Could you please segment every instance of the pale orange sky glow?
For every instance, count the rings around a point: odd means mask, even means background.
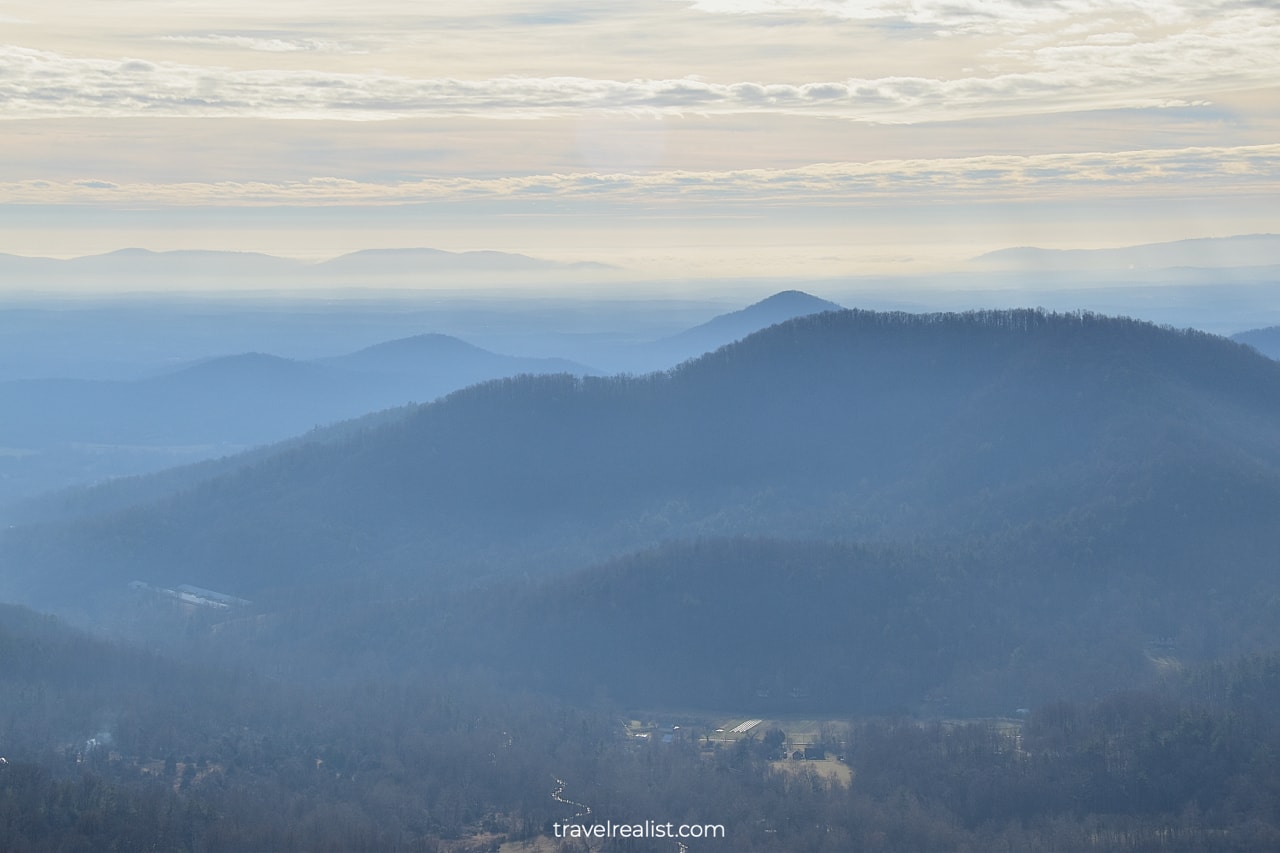
[[[952,268],[977,254],[1012,245],[1090,248],[1280,230],[1280,9],[1266,3],[1079,0],[1039,3],[771,0],[430,4],[385,0],[358,3],[66,2],[56,7],[0,1],[0,128],[0,253],[68,257],[122,248],[255,250],[315,260],[363,248],[421,245],[450,250],[489,249],[616,265],[633,277],[912,274]]]

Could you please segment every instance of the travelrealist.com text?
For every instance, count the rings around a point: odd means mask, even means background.
[[[725,826],[712,824],[676,824],[647,820],[640,823],[615,823],[611,821],[590,824],[564,823],[557,822],[552,825],[555,838],[586,839],[635,838],[640,839],[721,839],[725,838]]]

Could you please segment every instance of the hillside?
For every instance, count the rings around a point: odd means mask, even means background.
[[[71,378],[46,378],[39,369],[21,380],[0,381],[0,409],[11,414],[0,426],[0,511],[11,517],[26,514],[16,504],[39,493],[140,474],[236,453],[250,447],[293,437],[318,426],[415,401],[426,402],[454,390],[491,379],[522,374],[595,373],[594,367],[565,358],[511,356],[488,350],[451,335],[428,333],[394,338],[339,355],[310,359],[284,358],[260,350],[194,359],[161,358],[136,380],[88,379],[84,364],[106,365],[104,345],[125,341],[152,359],[174,345],[173,337],[199,339],[221,324],[223,335],[235,340],[232,330],[285,342],[307,332],[326,340],[340,334],[337,328],[311,327],[318,317],[282,309],[240,318],[221,317],[202,302],[178,317],[116,306],[98,320],[108,322],[110,342],[95,337],[88,329],[70,329],[44,315],[7,316],[14,360],[19,363],[37,347],[57,351]],[[781,293],[664,341],[643,345],[627,344],[605,333],[586,348],[617,369],[642,370],[666,368],[792,316],[838,307],[795,291]],[[200,262],[202,253],[123,253],[120,260]],[[534,345],[554,354],[560,344],[574,350],[572,335]],[[219,263],[255,263],[262,259],[250,255],[213,258]],[[481,325],[510,325],[498,313]],[[537,322],[554,322],[562,309],[557,308]],[[353,327],[364,324],[358,313],[351,317]],[[429,249],[407,255],[435,257]],[[194,318],[203,318],[193,329],[186,325]],[[79,366],[70,366],[80,346]]]
[[[10,449],[0,461],[0,505],[69,485],[144,473],[182,463],[232,454],[250,447],[286,440],[319,426],[418,401],[425,402],[465,386],[504,376],[563,372],[590,373],[590,367],[561,359],[521,358],[493,353],[447,335],[422,335],[375,345],[337,358],[302,361],[255,352],[205,359],[153,377],[134,381],[34,379],[0,382],[0,409],[9,415],[0,426],[0,448]]]
[[[252,444],[281,440],[315,426],[415,401],[425,402],[476,382],[524,373],[589,372],[590,368],[563,360],[518,358],[496,354],[446,335],[426,335],[380,344],[343,356],[307,362],[254,352],[206,359],[154,377],[137,381],[23,380],[0,383],[0,406],[12,414],[0,428],[0,445],[43,448],[53,442],[79,442],[144,444]]]
[[[554,772],[587,775],[598,757],[620,783],[636,772],[610,718],[568,712],[536,701],[510,702],[455,680],[446,690],[431,682],[336,690],[263,677],[246,661],[229,668],[147,652],[83,635],[52,618],[0,603],[0,758],[0,838],[5,850],[309,850],[378,851],[439,849],[438,840],[539,826],[560,814],[546,784]],[[566,731],[609,747],[607,756],[585,756],[566,737]],[[174,612],[175,638],[192,625]],[[476,755],[501,754],[501,760],[478,765]],[[511,814],[512,826],[494,817]]]
[[[1170,668],[1280,648],[1273,631],[1280,588],[1263,554],[1280,547],[1280,533],[1267,532],[1246,547],[1229,535],[1215,540],[1216,555],[1192,543],[1204,527],[1157,548],[1143,548],[1151,533],[1147,506],[1118,508],[1111,529],[1098,517],[1088,519],[1089,540],[1082,539],[1079,521],[998,536],[952,540],[942,546],[874,546],[741,538],[670,544],[541,581],[494,584],[442,599],[431,591],[362,608],[328,607],[323,618],[299,610],[257,645],[259,654],[306,669],[308,658],[322,660],[329,675],[376,661],[381,673],[398,676],[457,670],[492,672],[503,683],[588,703],[606,698],[631,708],[720,708],[757,716],[804,713],[948,716],[1012,715],[1014,709],[1149,684]]]
[[[451,850],[476,852],[542,846],[551,826],[589,803],[594,820],[631,823],[637,813],[722,819],[729,834],[706,848],[745,851],[1088,849],[1100,846],[1145,850],[1272,850],[1278,838],[1276,750],[1280,742],[1280,658],[1258,657],[1173,672],[1147,692],[1129,690],[1083,702],[1055,702],[1001,721],[912,720],[900,717],[827,722],[796,738],[797,715],[779,717],[762,736],[724,734],[725,715],[661,715],[664,738],[637,739],[612,712],[579,711],[509,691],[497,693],[456,677],[445,683],[362,679],[356,687],[335,689],[169,660],[89,639],[45,617],[0,605],[0,643],[15,659],[0,675],[4,760],[0,762],[0,833],[11,850]],[[829,784],[815,768],[836,765],[836,754],[856,773],[857,785]],[[815,738],[827,761],[779,760],[780,747],[807,746]],[[718,664],[739,665],[751,644]]]
[[[594,372],[591,367],[565,359],[516,357],[498,354],[478,347],[452,336],[440,334],[424,334],[377,344],[346,355],[318,360],[320,364],[356,372],[396,376],[415,375],[425,384],[432,379],[441,387],[451,390],[488,379],[521,374],[569,373],[582,375]]]
[[[290,449],[308,445],[340,442],[374,427],[404,416],[412,407],[405,406],[378,411],[355,419],[328,424],[283,441],[192,463],[175,465],[153,473],[112,477],[102,482],[56,490],[22,501],[6,509],[5,518],[13,524],[64,520],[117,513],[127,508],[164,501],[201,483],[234,473]]]
[[[1254,329],[1232,335],[1232,339],[1257,349],[1260,353],[1274,360],[1280,360],[1280,327],[1268,327],[1266,328]]]
[[[781,324],[668,373],[636,378],[520,377],[470,388],[336,443],[295,447],[160,503],[112,517],[8,531],[2,544],[15,594],[49,600],[109,593],[135,578],[161,585],[190,583],[258,600],[338,583],[366,597],[390,586],[439,587],[490,576],[559,571],[671,539],[742,534],[892,541],[987,535],[1034,524],[1104,524],[1111,506],[1150,507],[1152,526],[1180,505],[1204,550],[1226,537],[1255,534],[1253,509],[1280,495],[1280,367],[1239,345],[1212,336],[1161,329],[1129,320],[1023,311],[954,315],[907,315],[852,311],[821,314]]]
[[[645,354],[654,365],[670,366],[714,350],[773,325],[799,317],[831,311],[843,310],[841,305],[795,290],[790,290],[777,293],[739,310],[719,315],[706,322],[671,336],[652,342],[644,347]]]

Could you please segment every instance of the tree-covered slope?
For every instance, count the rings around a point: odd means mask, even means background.
[[[522,374],[590,372],[590,368],[563,360],[518,358],[496,354],[445,335],[426,335],[382,343],[341,357],[304,362],[257,352],[207,359],[162,375],[135,381],[32,379],[0,383],[0,406],[10,415],[0,426],[0,441],[9,446],[39,450],[66,443],[154,445],[196,443],[231,446],[283,440],[313,427],[414,401],[424,402],[477,382]]]
[[[655,366],[673,365],[709,352],[776,324],[800,317],[831,311],[843,310],[840,305],[797,290],[779,292],[739,310],[719,315],[706,322],[667,337],[649,343],[641,347],[640,360]]]
[[[1270,555],[1280,548],[1280,532],[1253,522],[1212,535],[1178,513],[1201,508],[1177,495],[1053,523],[927,545],[918,543],[875,546],[746,538],[674,543],[536,582],[503,580],[446,595],[426,587],[357,607],[338,594],[290,610],[269,635],[253,638],[254,652],[304,668],[322,660],[320,675],[367,675],[370,666],[389,677],[453,670],[492,672],[502,683],[587,702],[604,698],[641,708],[719,708],[757,715],[796,713],[1001,715],[1066,696],[1083,699],[1153,681],[1163,670],[1231,656],[1279,650],[1280,588]]]
[[[1280,327],[1271,327],[1253,329],[1238,333],[1232,336],[1233,340],[1251,346],[1268,357],[1274,359],[1280,359]]]
[[[806,317],[775,326],[670,372],[635,378],[523,377],[476,386],[344,441],[291,449],[158,505],[65,526],[9,530],[4,553],[24,591],[73,580],[98,589],[118,588],[134,577],[161,584],[193,583],[254,598],[271,590],[359,577],[372,584],[566,567],[672,538],[743,533],[854,539],[955,536],[1092,513],[1092,526],[1106,521],[1106,506],[1137,506],[1172,487],[1205,504],[1187,524],[1211,510],[1233,525],[1235,501],[1251,507],[1280,493],[1280,368],[1245,347],[1209,335],[1168,330],[1129,320],[1020,311],[954,315],[912,315],[851,311]]]

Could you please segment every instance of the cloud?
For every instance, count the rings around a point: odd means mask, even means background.
[[[199,116],[356,120],[470,116],[519,119],[604,111],[673,115],[693,113],[803,115],[882,123],[911,123],[1128,107],[1147,108],[1194,103],[1227,91],[1280,85],[1280,8],[1273,3],[1209,0],[703,0],[648,0],[616,7],[582,3],[565,13],[536,14],[515,3],[476,13],[445,4],[411,17],[407,5],[371,0],[367,21],[307,18],[293,30],[278,21],[263,27],[168,32],[122,43],[121,51],[153,51],[136,59],[75,56],[33,45],[0,47],[0,118],[68,117]],[[179,52],[183,45],[220,49],[230,67],[195,64]],[[796,36],[764,39],[758,27],[783,20],[808,24]],[[378,55],[378,69],[351,59],[367,48]]]
[[[1059,46],[1031,52],[1051,59],[1056,69],[950,79],[902,76],[803,83],[720,83],[688,78],[611,80],[566,76],[544,77],[511,76],[482,80],[288,70],[241,70],[138,60],[79,59],[49,52],[13,47],[0,48],[0,97],[6,118],[99,117],[240,117],[359,120],[478,115],[491,118],[525,118],[575,114],[585,111],[615,111],[657,115],[767,113],[819,116],[871,122],[906,123],[1108,108],[1187,105],[1196,95],[1230,82],[1263,85],[1277,81],[1271,65],[1237,61],[1251,52],[1205,35],[1180,46],[1144,46],[1134,67],[1109,61],[1107,51],[1122,49],[1114,45]],[[1264,38],[1257,49],[1272,45]]]
[[[306,181],[244,181],[116,184],[104,181],[22,181],[0,184],[0,203],[13,204],[129,204],[257,206],[264,205],[395,205],[485,200],[514,202],[552,198],[574,202],[604,201],[625,204],[802,204],[815,206],[949,200],[973,202],[1120,197],[1172,197],[1211,193],[1280,194],[1280,144],[1241,147],[976,157],[815,164],[795,169],[752,169],[725,171],[668,171],[649,174],[603,173],[538,174],[491,178],[454,177],[383,183],[320,176]]]
[[[271,53],[311,52],[316,53],[360,53],[364,52],[344,44],[329,40],[309,38],[293,38],[267,34],[229,34],[211,33],[198,35],[171,35],[161,36],[159,40],[184,44],[226,47]]]
[[[714,14],[756,15],[818,14],[832,18],[859,21],[898,21],[932,29],[947,34],[985,34],[1018,35],[1055,25],[1084,20],[1097,20],[1118,15],[1139,15],[1167,25],[1201,19],[1233,4],[1232,0],[1207,0],[1203,3],[1184,0],[1042,0],[1036,3],[1025,0],[694,0],[693,9]]]
[[[850,25],[841,28],[849,39],[856,38],[860,27],[877,26],[912,34],[914,49],[927,52],[936,45],[940,54],[956,46],[971,62],[991,72],[991,78],[947,81],[956,88],[971,89],[984,85],[993,90],[997,79],[1010,84],[1040,85],[1049,101],[1072,85],[1091,87],[1099,102],[1140,97],[1190,98],[1197,92],[1280,83],[1280,6],[1272,2],[1241,0],[879,0],[695,0],[693,9],[722,15],[808,18],[817,15]]]

